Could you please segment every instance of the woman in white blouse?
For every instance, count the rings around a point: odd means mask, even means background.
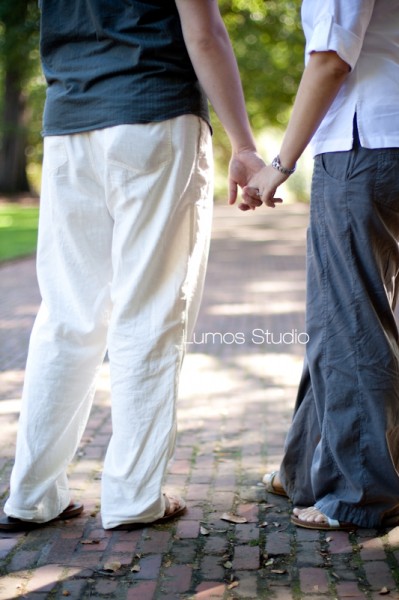
[[[393,312],[398,292],[399,250],[399,3],[388,0],[304,0],[302,7],[303,26],[306,38],[306,65],[291,117],[278,157],[251,180],[240,207],[244,210],[265,204],[272,207],[282,200],[275,197],[276,189],[294,171],[296,162],[310,141],[315,159],[307,250],[307,332],[310,338],[292,424],[287,437],[284,456],[279,472],[266,475],[264,481],[269,492],[289,495],[295,507],[292,519],[297,526],[320,529],[387,526],[399,523],[399,336]]]

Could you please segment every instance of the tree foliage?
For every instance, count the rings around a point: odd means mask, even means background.
[[[304,43],[300,20],[300,0],[219,0],[220,9],[231,38],[241,74],[249,114],[254,131],[259,131],[268,126],[281,126],[286,123],[303,67],[303,49]],[[22,191],[27,185],[25,173],[27,160],[31,162],[41,162],[41,146],[40,133],[42,108],[44,97],[44,81],[41,75],[38,47],[39,41],[39,13],[37,0],[0,0],[0,191]],[[217,119],[213,119],[215,134],[215,148],[217,160],[224,162],[228,159],[229,145]]]
[[[267,125],[285,124],[303,68],[303,58],[304,40],[300,20],[300,0],[277,1],[269,0],[221,0],[219,4],[225,22],[231,38],[238,63],[245,93],[248,111],[255,129],[260,129]]]
[[[248,112],[254,131],[258,132],[267,127],[283,127],[287,123],[294,96],[303,70],[304,40],[300,17],[301,0],[219,0],[220,9],[230,36],[239,67]],[[215,132],[215,151],[216,159],[223,162],[227,160],[229,152],[229,146],[218,122],[214,120]]]
[[[1,86],[0,109],[0,191],[9,192],[29,191],[29,185],[26,174],[26,166],[27,162],[26,149],[28,145],[30,121],[28,107],[28,95],[29,85],[37,71],[38,57],[38,20],[39,16],[37,0],[1,0],[0,7],[0,82]]]

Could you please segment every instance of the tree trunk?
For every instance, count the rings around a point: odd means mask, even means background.
[[[26,115],[26,106],[25,99],[22,88],[21,79],[18,75],[18,71],[8,69],[5,75],[4,104],[2,123],[2,135],[0,141],[0,193],[13,194],[31,191],[27,177],[26,170],[27,163],[25,151],[27,143],[27,131],[25,119]]]

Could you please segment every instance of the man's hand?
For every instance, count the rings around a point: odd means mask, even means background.
[[[229,166],[229,204],[234,204],[237,198],[238,186],[242,188],[248,185],[251,179],[257,173],[265,166],[265,163],[255,150],[243,150],[233,154]],[[257,207],[263,203],[258,199]],[[249,206],[244,210],[247,210],[253,206]]]

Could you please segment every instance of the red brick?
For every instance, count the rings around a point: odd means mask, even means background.
[[[350,541],[348,532],[342,531],[333,531],[328,533],[327,537],[329,546],[329,550],[331,554],[343,554],[352,552],[352,546]]]
[[[299,572],[301,589],[303,593],[326,593],[328,590],[328,582],[327,575],[326,571],[321,568],[317,568],[311,567],[307,568],[301,568]]]
[[[223,566],[219,563],[221,563],[220,557],[210,556],[209,555],[204,557],[201,563],[201,574],[202,578],[206,579],[217,580],[223,580],[225,572]]]
[[[82,538],[82,529],[84,528],[63,528],[59,534],[61,539],[77,539],[75,540]]]
[[[157,581],[142,581],[135,584],[129,588],[127,593],[126,600],[152,600],[155,598],[155,594],[157,585]]]
[[[113,562],[119,562],[121,565],[126,566],[131,565],[133,559],[133,555],[130,553],[115,553],[111,554],[107,554],[106,558],[103,558],[102,562],[104,563]]]
[[[231,512],[232,508],[235,498],[235,493],[233,489],[229,491],[220,491],[214,492],[212,496],[212,504],[215,510],[219,510],[222,512]]]
[[[187,490],[186,495],[186,500],[194,500],[196,501],[200,500],[202,501],[207,499],[209,490],[209,485],[203,484],[190,484]]]
[[[187,484],[187,475],[177,474],[170,474],[167,480],[168,488],[168,492],[172,494],[182,495],[184,491]]]
[[[158,578],[162,561],[162,554],[153,555],[147,556],[140,559],[139,563],[140,571],[134,574],[134,579],[154,579],[154,580]]]
[[[112,551],[118,553],[118,552],[127,553],[133,553],[136,551],[137,545],[137,541],[133,540],[129,541],[119,541],[112,543],[110,543],[110,547]]]
[[[50,564],[55,563],[61,564],[67,560],[69,560],[77,549],[79,550],[81,545],[80,542],[75,539],[59,539],[53,544],[52,544],[49,552],[45,560]]]
[[[259,548],[245,545],[236,546],[234,550],[233,566],[235,570],[255,570],[259,569],[260,565],[259,554]]]
[[[234,468],[233,466],[231,472],[220,473],[216,476],[214,484],[215,488],[219,490],[225,490],[229,491],[231,489],[236,487],[236,477],[234,472]]]
[[[218,536],[218,537],[210,535],[206,538],[205,551],[208,554],[222,554],[226,552],[227,546],[227,542],[226,538]]]
[[[291,591],[284,587],[285,588],[280,588],[272,584],[270,584],[270,588],[272,589],[273,597],[272,595],[273,600],[293,600],[293,597]],[[313,596],[311,596],[312,600],[318,600]],[[310,600],[310,596],[309,599]]]
[[[139,548],[140,552],[145,554],[150,553],[160,553],[165,552],[168,550],[171,538],[171,533],[168,531],[159,531],[151,529],[146,531],[140,543]]]
[[[266,546],[266,552],[271,556],[290,554],[291,547],[290,546],[290,537],[287,533],[280,531],[274,531],[276,532],[267,533]]]
[[[243,571],[238,574],[238,579],[239,583],[238,587],[234,588],[234,596],[241,598],[250,598],[251,600],[254,598],[258,598],[257,587],[257,573],[252,571]]]
[[[168,469],[168,474],[181,475],[183,475],[188,476],[186,475],[190,472],[191,466],[191,462],[188,460],[174,460],[170,465]]]
[[[179,521],[177,527],[176,535],[182,539],[188,539],[197,538],[199,534],[199,528],[200,526],[198,521]]]
[[[19,550],[12,558],[8,566],[8,571],[10,572],[19,571],[31,568],[35,565],[40,553],[39,551],[31,551]]]
[[[236,525],[235,531],[236,535],[237,542],[243,543],[259,539],[259,531],[258,527],[254,524],[250,523],[245,523],[247,524],[242,524]]]
[[[81,552],[90,552],[88,553],[95,552],[102,552],[106,550],[109,542],[109,539],[105,538],[100,540],[99,539],[99,543],[95,543],[85,544],[81,543],[79,544],[81,548]]]
[[[248,523],[257,523],[258,521],[258,512],[259,508],[257,504],[248,503],[246,504],[240,504],[237,509],[237,513],[242,516],[246,518]]]
[[[162,589],[167,593],[183,593],[188,591],[190,587],[192,571],[191,567],[184,565],[175,565],[165,570],[165,578],[162,584]]]
[[[177,447],[175,451],[174,460],[174,461],[185,460],[191,461],[193,454],[192,440],[185,446],[183,443],[182,436],[179,436],[179,442]]]
[[[363,563],[364,572],[365,571],[368,582],[375,591],[383,587],[387,587],[389,589],[395,589],[395,583],[393,578],[392,573],[387,563],[383,561],[367,561]]]
[[[62,587],[62,590],[59,596],[60,598],[64,598],[63,592],[68,593],[67,600],[81,600],[84,594],[84,589],[88,584],[86,580],[80,579],[75,580],[69,580],[64,583]]]
[[[141,529],[129,531],[128,530],[124,531],[123,530],[114,532],[108,531],[105,533],[112,535],[113,542],[128,542],[132,544],[137,544],[138,540],[139,542],[143,536],[144,531],[146,537],[148,533],[148,531]]]
[[[67,560],[63,561],[63,564],[70,566],[75,566],[79,565],[83,569],[92,567],[93,568],[97,567],[97,566],[101,565],[102,553],[79,553],[71,557]]]
[[[344,581],[336,583],[336,586],[339,598],[345,598],[347,597],[354,600],[366,600],[366,597],[362,591],[360,591],[356,583],[357,582]]]
[[[200,506],[196,506],[193,500],[187,505],[187,509],[185,513],[183,513],[179,519],[181,521],[189,520],[193,521],[201,521],[203,520],[204,512],[203,508]]]
[[[118,586],[118,581],[114,580],[109,580],[105,579],[97,582],[95,586],[96,592],[100,594],[111,594],[117,590]]]

